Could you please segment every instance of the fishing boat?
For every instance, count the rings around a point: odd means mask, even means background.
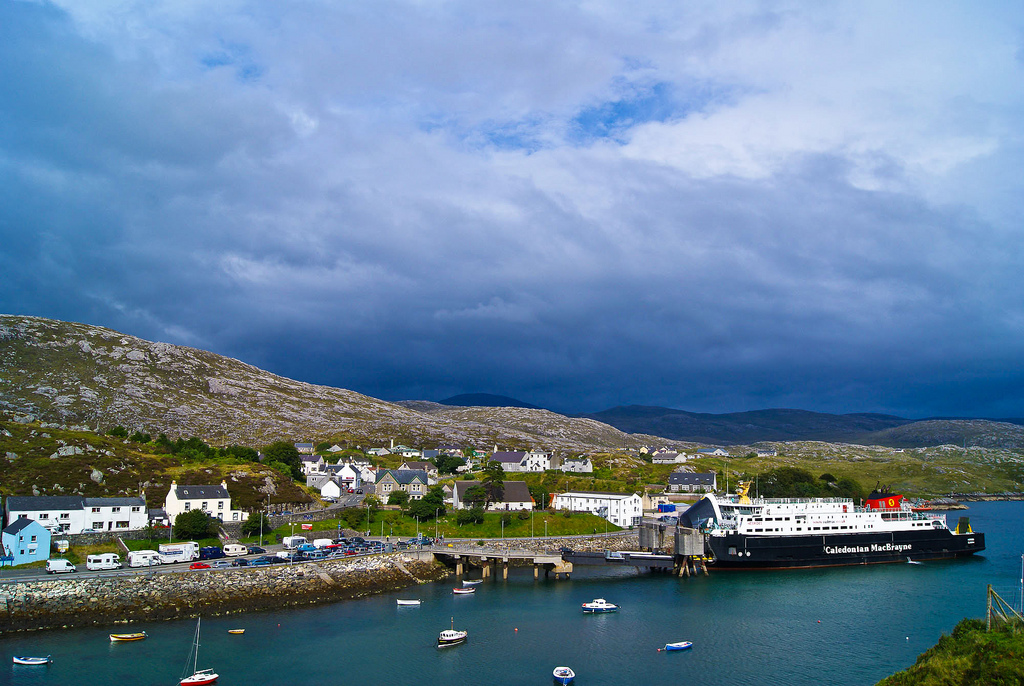
[[[240,629],[229,629],[227,633],[232,634],[239,635],[244,634],[245,630],[246,629],[242,628]]]
[[[668,651],[677,651],[684,650],[688,649],[692,647],[692,642],[688,641],[682,641],[680,642],[670,643],[666,644],[663,650]]]
[[[396,602],[398,606],[418,606],[422,603],[420,599],[397,599]]]
[[[471,594],[475,593],[476,588],[472,587],[464,587],[462,588],[453,588],[453,593],[455,594],[462,595]]]
[[[482,579],[477,580],[463,580],[462,583],[463,586],[466,587],[474,586],[482,583]]]
[[[36,666],[50,664],[52,660],[50,655],[44,657],[14,656],[12,659],[14,664]]]
[[[219,675],[214,673],[213,669],[198,669],[198,658],[201,618],[197,620],[197,625],[193,643],[180,680],[179,682],[180,686],[202,686],[213,683],[217,680]],[[191,675],[188,674],[191,669]]]
[[[454,630],[454,618],[452,618],[451,628],[440,632],[437,643],[437,647],[440,648],[458,645],[465,642],[468,638],[468,632],[463,630]]]
[[[602,598],[597,598],[590,602],[582,604],[582,609],[584,613],[606,613],[618,611],[618,606],[609,602]]]
[[[558,666],[553,671],[554,682],[557,683],[566,685],[572,683],[575,677],[575,673],[571,668],[564,666]]]
[[[145,639],[147,636],[146,632],[135,632],[137,633],[111,634],[110,633],[109,638],[111,642],[119,642],[136,641]]]

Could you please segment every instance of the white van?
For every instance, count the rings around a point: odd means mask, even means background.
[[[132,551],[128,553],[127,562],[129,567],[143,567],[156,566],[161,564],[160,555],[157,551],[151,550],[143,550],[141,551]]]
[[[286,549],[294,549],[304,544],[308,543],[307,539],[303,536],[285,536],[282,541]]]
[[[313,544],[316,548],[321,549],[329,545],[333,545],[333,539],[320,539],[314,539]]]
[[[76,572],[77,570],[76,566],[66,559],[48,559],[46,562],[45,571],[51,574]]]
[[[245,545],[237,544],[225,544],[222,549],[226,557],[235,557],[245,555],[249,552]]]
[[[109,570],[120,569],[122,566],[120,556],[115,553],[102,553],[104,554],[88,555],[87,560],[86,569],[92,571],[101,570]]]

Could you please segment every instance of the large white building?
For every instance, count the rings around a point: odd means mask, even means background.
[[[11,496],[7,498],[6,508],[8,524],[22,517],[35,521],[53,533],[74,534],[88,532],[124,531],[142,529],[148,524],[148,513],[144,497],[85,498],[77,496]]]
[[[198,509],[205,512],[212,517],[225,521],[244,521],[248,516],[246,512],[231,509],[231,499],[227,489],[226,480],[219,485],[178,485],[173,481],[165,502],[165,511],[172,524],[178,514]]]
[[[639,523],[642,516],[642,499],[640,495],[635,493],[631,494],[577,491],[569,491],[558,494],[553,494],[551,506],[556,510],[565,510],[587,512],[597,515],[606,519],[611,523],[624,528]]]

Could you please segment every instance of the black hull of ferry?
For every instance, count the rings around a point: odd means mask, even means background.
[[[762,536],[731,534],[722,537],[708,536],[707,542],[714,569],[768,569],[826,567],[946,559],[969,556],[985,550],[984,533],[954,534],[945,528],[936,530],[795,536]]]

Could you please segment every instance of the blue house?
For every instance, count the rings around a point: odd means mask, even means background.
[[[47,529],[34,520],[24,518],[20,518],[2,530],[0,537],[4,557],[13,557],[13,562],[4,562],[1,564],[16,565],[49,559],[50,552],[51,534]]]

